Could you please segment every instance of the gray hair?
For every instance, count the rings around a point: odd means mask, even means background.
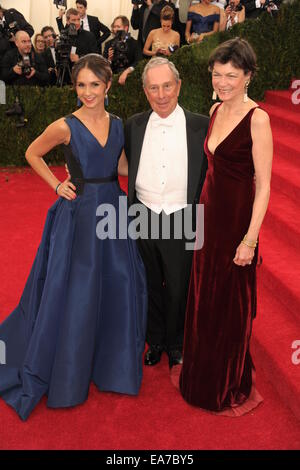
[[[142,76],[142,80],[144,88],[146,86],[146,82],[147,74],[149,70],[163,65],[167,65],[172,73],[173,73],[176,83],[178,83],[180,79],[180,77],[179,73],[174,64],[167,59],[168,58],[160,57],[154,57],[147,63],[145,67]]]

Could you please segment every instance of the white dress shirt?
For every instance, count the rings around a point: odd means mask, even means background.
[[[138,199],[151,210],[159,214],[163,211],[168,215],[187,206],[187,186],[188,164],[186,125],[186,118],[183,110],[178,104],[174,110],[166,119],[160,118],[154,111],[150,116],[145,133],[136,181],[136,194]]]
[[[87,16],[86,14],[85,17],[81,19],[81,21],[82,29],[86,31],[90,31],[90,29]]]

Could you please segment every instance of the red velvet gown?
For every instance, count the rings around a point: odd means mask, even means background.
[[[214,155],[210,153],[207,143],[220,104],[213,113],[204,147],[208,158],[208,170],[200,201],[204,206],[204,244],[202,249],[194,252],[193,264],[187,305],[182,369],[179,384],[182,395],[188,403],[209,410],[219,412],[226,409],[241,408],[233,414],[242,414],[257,405],[262,399],[255,390],[252,381],[254,367],[250,356],[249,347],[253,319],[256,314],[256,278],[257,248],[252,264],[244,267],[238,266],[233,262],[236,250],[248,229],[251,218],[255,193],[254,178],[254,168],[252,156],[251,118],[255,108],[251,109],[235,128],[217,147]]]

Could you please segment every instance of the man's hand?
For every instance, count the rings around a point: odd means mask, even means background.
[[[108,51],[108,59],[111,63],[112,62],[114,54],[114,52],[113,48],[109,48]]]
[[[78,61],[79,60],[79,56],[76,54],[72,54],[71,52],[70,57],[71,62],[75,62],[74,63]]]
[[[14,66],[13,69],[14,72],[19,75],[22,75],[22,70],[21,66],[19,66],[18,64]]]
[[[36,73],[36,70],[33,68],[31,68],[31,72],[28,76],[27,74],[26,77],[27,79],[31,79]]]

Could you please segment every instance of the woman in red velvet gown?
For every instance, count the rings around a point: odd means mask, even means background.
[[[256,406],[263,400],[255,389],[253,378],[254,368],[249,349],[253,318],[256,313],[256,283],[257,243],[259,232],[269,201],[271,171],[273,150],[272,137],[268,115],[247,96],[248,85],[256,69],[256,59],[253,49],[245,40],[236,38],[220,45],[212,54],[209,63],[214,91],[222,102],[212,106],[210,126],[204,147],[208,158],[208,170],[200,201],[204,206],[204,244],[201,250],[195,251],[187,306],[182,370],[180,377],[180,389],[183,397],[189,403],[207,410],[229,415],[240,415]]]

